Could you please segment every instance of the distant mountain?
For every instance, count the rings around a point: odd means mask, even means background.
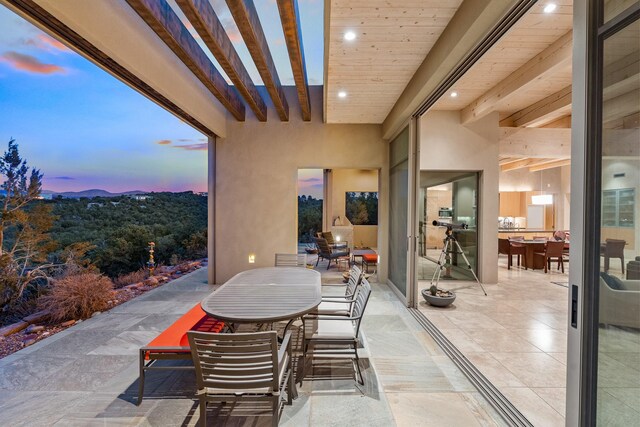
[[[90,189],[82,191],[74,192],[56,192],[49,190],[43,190],[41,194],[50,194],[54,197],[61,196],[67,198],[80,198],[87,197],[85,198],[102,197],[115,197],[125,195],[132,195],[147,194],[148,192],[137,190],[117,193],[113,193],[105,190],[99,189]]]

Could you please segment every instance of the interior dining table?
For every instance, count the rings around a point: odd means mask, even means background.
[[[202,309],[212,317],[232,323],[270,323],[287,320],[292,321],[305,315],[317,308],[321,301],[321,273],[311,269],[298,267],[267,267],[253,269],[241,272],[230,279],[214,291],[201,302]]]
[[[545,253],[545,245],[548,240],[514,240],[513,242],[524,244],[526,248],[526,259],[523,264],[529,269],[544,269],[544,257],[535,255],[536,252],[541,253]],[[568,260],[568,252],[570,248],[570,243],[566,240],[564,248],[567,253],[567,262]]]

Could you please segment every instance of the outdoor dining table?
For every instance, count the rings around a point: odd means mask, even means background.
[[[317,308],[321,301],[321,276],[319,272],[310,269],[297,267],[268,267],[249,270],[240,273],[230,279],[204,299],[201,303],[202,309],[212,317],[225,321],[235,323],[270,323],[287,320],[292,321],[305,315]]]

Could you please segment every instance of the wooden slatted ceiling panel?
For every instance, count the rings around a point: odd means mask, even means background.
[[[382,123],[411,78],[455,13],[462,0],[331,0],[329,11],[329,27],[325,35],[328,39],[326,90],[326,117],[328,123]],[[348,31],[354,31],[357,37],[353,42],[344,41],[344,34]],[[340,90],[348,93],[347,99],[340,99],[337,95]]]
[[[434,105],[433,110],[461,110],[506,78],[532,58],[542,52],[572,28],[573,0],[560,0],[555,2],[558,6],[555,12],[548,14],[542,12],[546,2],[539,2],[522,18],[451,88],[459,94],[456,98],[445,96]],[[554,76],[544,78],[534,83],[531,88],[524,91],[506,106],[500,106],[500,111],[513,113],[571,84],[571,66],[558,71]]]

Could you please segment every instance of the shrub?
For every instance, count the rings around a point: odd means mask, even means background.
[[[94,312],[103,310],[108,307],[108,303],[114,296],[112,282],[106,277],[92,272],[84,272],[78,274],[70,275],[54,282],[49,294],[40,298],[40,304],[41,308],[49,311],[51,320],[56,322],[74,319],[82,319],[90,317]]]
[[[114,280],[114,284],[116,289],[129,285],[136,283],[143,282],[147,278],[148,274],[146,269],[143,268],[136,271],[126,274],[122,275],[118,277]]]

